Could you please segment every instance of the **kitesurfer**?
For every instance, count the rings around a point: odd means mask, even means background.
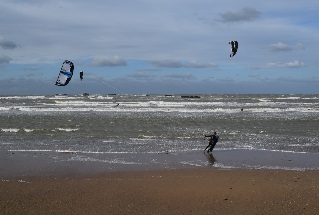
[[[215,146],[219,139],[219,136],[217,136],[217,132],[215,131],[214,130],[213,134],[209,135],[205,135],[205,137],[209,137],[209,143],[206,147],[204,151],[208,150],[206,151],[208,152],[212,152]]]
[[[81,71],[80,74],[80,79],[82,82],[83,78],[83,71]]]

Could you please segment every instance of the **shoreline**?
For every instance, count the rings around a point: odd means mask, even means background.
[[[232,169],[228,170],[222,169],[201,168],[197,169],[155,170],[116,172],[110,172],[99,175],[78,177],[50,178],[33,177],[13,180],[0,180],[0,212],[5,215],[14,214],[247,214],[318,214],[319,210],[318,202],[319,192],[319,171],[292,171],[280,170]]]
[[[0,179],[16,177],[49,177],[90,176],[99,175],[111,172],[121,172],[163,170],[196,169],[264,169],[283,170],[306,171],[310,170],[319,171],[319,158],[318,154],[310,153],[298,153],[274,151],[258,150],[241,149],[239,150],[217,150],[210,154],[199,151],[180,152],[154,153],[100,153],[94,152],[90,153],[74,152],[48,151],[0,151]]]

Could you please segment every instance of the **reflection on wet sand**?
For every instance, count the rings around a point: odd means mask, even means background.
[[[213,164],[217,162],[217,161],[214,157],[212,153],[210,153],[204,152],[204,153],[208,160],[208,164],[211,165],[215,165]]]

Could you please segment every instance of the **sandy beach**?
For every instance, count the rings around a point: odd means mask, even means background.
[[[319,171],[261,170],[241,169],[225,170],[221,169],[201,168],[197,169],[173,170],[140,171],[109,173],[98,175],[70,177],[22,177],[2,179],[0,183],[0,207],[1,214],[319,214]]]

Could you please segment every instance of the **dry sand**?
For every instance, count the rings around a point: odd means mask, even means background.
[[[154,171],[111,173],[97,176],[78,177],[40,178],[18,178],[0,179],[0,214],[122,214],[257,214],[319,214],[319,171],[254,170],[243,169],[222,170],[207,168],[203,169]]]

